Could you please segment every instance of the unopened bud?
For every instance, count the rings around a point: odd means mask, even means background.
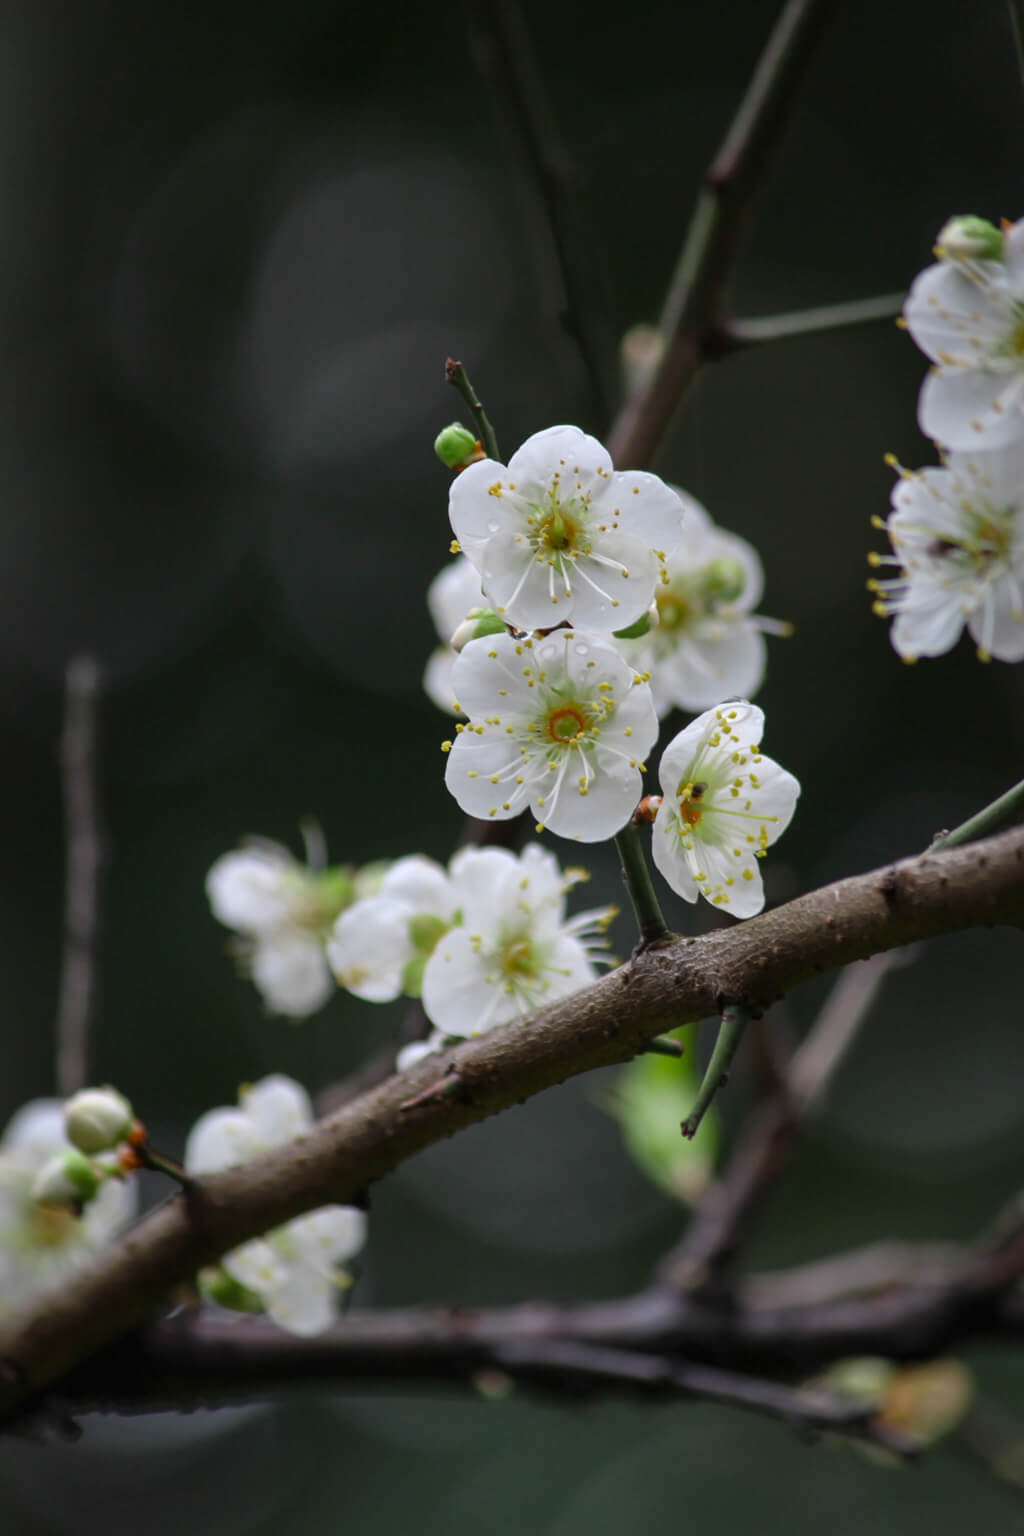
[[[707,595],[713,600],[723,602],[732,602],[740,597],[746,585],[747,578],[745,570],[738,560],[727,557],[722,557],[711,562],[707,568],[705,578]]]
[[[985,219],[972,215],[953,217],[944,225],[936,238],[935,252],[941,257],[951,260],[973,260],[982,259],[1001,260],[1003,256],[1004,238],[1001,230]]]
[[[134,1121],[132,1106],[126,1098],[111,1086],[81,1090],[66,1101],[64,1108],[64,1121],[66,1137],[79,1151],[91,1155],[114,1148],[131,1133]]]
[[[198,1276],[199,1290],[204,1297],[222,1307],[241,1312],[253,1314],[264,1311],[262,1298],[239,1282],[220,1266],[209,1266],[200,1270]]]
[[[503,620],[490,608],[473,608],[452,635],[449,643],[452,649],[459,653],[472,640],[506,632],[506,626]]]
[[[437,456],[446,467],[454,470],[463,466],[475,453],[479,446],[473,433],[460,423],[456,422],[449,425],[438,434],[434,443],[434,450]]]
[[[79,1151],[70,1149],[50,1158],[37,1173],[31,1192],[32,1200],[40,1204],[64,1207],[78,1207],[91,1201],[99,1189],[100,1177],[90,1160]]]
[[[659,611],[656,602],[652,602],[646,613],[629,626],[614,632],[614,638],[627,639],[640,638],[660,623]]]

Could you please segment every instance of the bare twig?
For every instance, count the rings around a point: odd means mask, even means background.
[[[841,975],[809,1034],[794,1054],[779,1095],[760,1104],[747,1121],[723,1173],[705,1191],[682,1241],[662,1259],[657,1272],[662,1283],[680,1289],[723,1283],[725,1272],[753,1215],[784,1168],[803,1121],[812,1109],[817,1109],[850,1045],[867,1017],[888,971],[907,961],[907,950],[877,955]]]
[[[61,741],[61,762],[66,834],[66,873],[64,939],[55,1030],[55,1077],[58,1096],[68,1097],[89,1082],[89,1038],[95,1004],[97,960],[96,952],[100,928],[100,879],[104,850],[99,818],[96,717],[100,675],[97,661],[85,655],[73,659],[66,670],[64,720]]]
[[[597,417],[604,424],[610,417],[615,389],[614,344],[608,323],[606,295],[602,291],[592,253],[596,244],[580,205],[571,159],[550,104],[550,94],[540,76],[521,8],[512,0],[468,0],[466,5],[475,59],[503,127],[515,147],[551,243],[557,273],[555,309],[576,345],[588,377]]]
[[[641,1042],[689,1020],[707,1017],[722,996],[742,998],[756,1010],[810,976],[924,937],[999,922],[1024,925],[1024,829],[1015,829],[981,844],[918,857],[829,886],[730,929],[652,948],[593,985],[520,1021],[515,1031],[494,1031],[457,1048],[450,1057],[466,1090],[457,1097],[433,1101],[411,1113],[400,1108],[437,1081],[437,1064],[428,1060],[351,1103],[298,1140],[240,1168],[201,1180],[195,1200],[175,1197],[145,1217],[126,1239],[100,1254],[59,1291],[49,1293],[0,1323],[0,1358],[15,1365],[11,1376],[0,1376],[0,1412],[7,1411],[110,1341],[146,1320],[177,1283],[233,1247],[316,1207],[359,1199],[366,1187],[427,1146],[582,1071],[630,1059]],[[993,1266],[978,1277],[993,1284]]]
[[[802,80],[817,45],[835,9],[834,0],[787,0],[722,146],[707,172],[659,322],[666,349],[651,376],[627,402],[617,420],[608,443],[616,466],[644,467],[651,462],[674,414],[702,362],[714,356],[716,339],[726,332],[725,293],[753,201],[791,115]]]
[[[875,297],[809,308],[777,315],[727,321],[716,334],[715,350],[724,353],[774,342],[830,332],[894,319],[900,314],[905,298],[903,291]]]

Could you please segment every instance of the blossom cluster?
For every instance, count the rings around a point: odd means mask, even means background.
[[[872,565],[898,567],[894,577],[869,581],[879,614],[895,619],[890,636],[896,651],[908,661],[949,651],[966,625],[982,659],[1024,660],[1024,220],[997,228],[976,216],[951,219],[940,233],[934,250],[938,260],[915,279],[903,310],[904,325],[932,364],[919,395],[918,424],[941,448],[942,466],[911,472],[900,467],[889,519],[877,522],[888,531],[893,554],[869,556]]]

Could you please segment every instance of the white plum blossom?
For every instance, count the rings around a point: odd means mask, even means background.
[[[675,707],[692,712],[702,711],[728,697],[751,697],[760,686],[766,666],[764,632],[789,633],[789,626],[752,614],[763,591],[763,569],[757,552],[746,540],[713,525],[704,508],[682,492],[685,504],[687,537],[680,549],[666,563],[666,580],[655,589],[656,621],[642,637],[619,640],[624,655],[637,669],[649,673],[652,692],[659,717]]]
[[[63,1101],[39,1098],[23,1106],[10,1120],[0,1142],[0,1316],[38,1292],[54,1289],[67,1276],[115,1238],[137,1214],[137,1189],[134,1179],[104,1178],[97,1193],[78,1214],[74,1208],[38,1203],[31,1193],[42,1170],[55,1159],[66,1157],[73,1150],[65,1135]]]
[[[629,626],[648,609],[665,560],[677,547],[683,534],[683,505],[674,491],[654,475],[638,471],[616,472],[605,447],[575,426],[555,426],[530,437],[505,466],[487,458],[469,466],[451,484],[449,506],[450,521],[461,549],[478,571],[488,603],[506,623],[522,631],[552,627],[566,621],[586,630],[606,632]]]
[[[1024,660],[1024,440],[991,453],[949,454],[942,467],[929,467],[914,473],[902,469],[892,495],[893,513],[879,525],[887,530],[893,549],[892,556],[869,555],[870,564],[899,566],[898,576],[868,583],[876,595],[875,612],[896,619],[891,630],[892,646],[907,660],[944,653],[954,645],[966,626],[983,659]]]
[[[346,1280],[341,1266],[365,1245],[366,1216],[353,1207],[332,1205],[313,1211],[240,1246],[223,1257],[219,1263],[232,1279],[259,1297],[269,1317],[288,1332],[311,1336],[328,1328],[336,1315],[335,1299]],[[302,1086],[283,1075],[271,1075],[239,1092],[239,1108],[220,1108],[206,1112],[192,1129],[186,1145],[185,1166],[189,1173],[200,1175],[218,1172],[244,1163],[305,1133],[313,1124],[312,1106]]]
[[[609,838],[627,822],[640,798],[642,761],[658,737],[657,717],[648,683],[627,664],[613,642],[602,636],[560,629],[545,637],[517,639],[507,634],[472,641],[460,654],[453,673],[459,704],[469,717],[450,744],[445,776],[448,789],[465,813],[481,819],[508,819],[530,805],[539,823],[564,837],[590,842]]]
[[[234,949],[271,1011],[295,1018],[305,1017],[321,1008],[335,990],[324,952],[324,940],[338,911],[352,898],[354,886],[348,874],[335,868],[317,872],[298,862],[286,848],[266,840],[253,840],[240,849],[219,857],[207,875],[206,888],[215,918],[242,936]]]
[[[980,259],[955,253],[965,248],[962,242],[936,246],[941,259],[916,277],[903,309],[905,324],[916,343],[934,364],[921,390],[918,413],[921,430],[947,448],[962,451],[998,449],[1024,434],[1024,219],[1005,229],[1000,257]]]
[[[533,1009],[579,990],[595,979],[594,957],[607,947],[603,937],[617,910],[611,906],[565,918],[565,893],[582,877],[580,872],[561,872],[555,856],[533,843],[519,855],[498,848],[466,848],[455,855],[450,864],[451,882],[465,921],[448,932],[436,946],[426,966],[423,981],[423,1009],[443,1036],[474,1036],[524,1015]]]
[[[423,679],[423,686],[427,694],[438,707],[451,714],[457,714],[454,691],[451,684],[451,675],[456,655],[450,643],[452,636],[470,611],[485,605],[478,571],[464,554],[442,569],[428,587],[427,600],[429,610],[442,644],[430,654]]]
[[[339,915],[327,946],[327,958],[339,984],[358,996],[373,1002],[391,1001],[405,991],[418,992],[419,975],[435,942],[453,921],[458,903],[444,867],[421,855],[413,855],[396,861],[381,882],[378,895],[355,903]]]
[[[700,895],[738,918],[759,913],[765,901],[758,860],[790,823],[801,788],[795,777],[759,751],[765,716],[758,707],[742,700],[724,704],[701,715],[675,737],[663,753],[659,771],[663,794],[653,829],[653,858],[669,886],[692,903]]]

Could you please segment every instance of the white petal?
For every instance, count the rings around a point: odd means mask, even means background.
[[[678,820],[672,802],[666,797],[658,810],[652,832],[652,856],[656,866],[671,889],[691,903],[696,902],[700,893],[682,849],[678,833]]]
[[[492,487],[504,487],[508,481],[505,467],[493,460],[485,459],[472,464],[453,479],[449,493],[449,519],[455,535],[471,563],[479,568],[476,552],[508,519],[501,495],[492,494]]]
[[[500,971],[490,971],[483,947],[475,946],[471,937],[472,921],[470,917],[470,929],[456,928],[443,937],[428,960],[423,977],[422,1002],[425,1012],[433,1024],[447,1035],[469,1037],[516,1017],[519,1011],[515,1002],[504,990],[504,979]]]
[[[433,580],[427,590],[427,603],[439,637],[445,647],[457,627],[472,609],[483,605],[483,596],[478,572],[465,555],[461,556],[442,569]]]
[[[429,657],[423,678],[423,687],[428,696],[437,707],[453,715],[461,713],[456,706],[456,697],[452,677],[457,654],[447,646],[442,646],[434,650]]]
[[[891,643],[898,654],[909,660],[943,654],[955,645],[962,631],[965,619],[963,610],[955,595],[935,581],[923,576],[912,581],[909,601],[896,618],[890,632]]]
[[[206,1112],[194,1125],[187,1139],[184,1158],[186,1168],[190,1173],[199,1174],[213,1173],[242,1164],[258,1155],[263,1148],[252,1120],[242,1110],[218,1108]]]
[[[642,777],[639,771],[621,762],[603,766],[588,785],[580,782],[584,777],[578,752],[568,766],[557,794],[553,784],[541,784],[547,792],[542,799],[535,793],[531,799],[531,804],[538,821],[557,835],[583,842],[605,841],[622,828],[631,817],[643,792]]]
[[[20,1165],[33,1168],[40,1165],[56,1152],[68,1146],[64,1128],[64,1100],[41,1098],[30,1101],[17,1110],[8,1122],[3,1135],[2,1150],[5,1155],[13,1155]]]
[[[434,1031],[426,1040],[410,1042],[399,1051],[396,1058],[395,1067],[396,1072],[405,1072],[430,1055],[442,1051],[445,1047],[445,1037],[440,1031]]]
[[[228,853],[217,860],[207,874],[206,889],[214,915],[223,924],[240,932],[254,934],[271,931],[288,921],[297,874],[301,877],[300,867],[286,857],[267,851],[251,849]]]
[[[507,891],[511,882],[518,883],[521,878],[520,861],[506,849],[466,847],[454,855],[450,866],[456,904],[463,914],[463,924],[470,923],[474,934],[481,934],[488,943],[496,939],[501,925],[506,915]]]
[[[523,791],[532,774],[525,758],[521,758],[515,738],[507,735],[501,727],[484,726],[484,736],[468,730],[456,738],[448,755],[445,771],[446,786],[464,812],[481,820],[502,820],[517,814],[527,803],[526,793],[517,794],[516,776],[524,779]]]
[[[412,912],[405,902],[380,896],[357,902],[339,915],[327,945],[327,959],[340,985],[365,1000],[377,1002],[389,1001],[400,995],[403,969],[414,954],[409,934],[409,922]]]
[[[222,1267],[240,1284],[262,1296],[273,1287],[281,1285],[287,1278],[288,1266],[266,1238],[257,1238],[248,1242],[224,1256],[221,1260]]]
[[[638,538],[610,532],[594,538],[592,555],[579,555],[570,572],[572,590],[571,617],[575,628],[603,632],[629,627],[646,613],[653,599],[661,568],[658,558]]]
[[[502,531],[490,539],[486,547],[482,570],[482,585],[489,603],[503,620],[522,631],[549,626],[568,617],[572,606],[560,568],[546,552],[538,556],[517,525]],[[571,581],[572,567],[567,562],[566,566]]]
[[[1024,373],[986,372],[936,368],[925,379],[918,401],[918,419],[922,432],[949,448],[968,452],[1000,448],[1019,440],[1024,433]]]
[[[315,1120],[309,1095],[299,1083],[282,1074],[272,1074],[240,1090],[240,1107],[250,1121],[260,1142],[267,1148],[284,1144],[296,1138],[310,1128]]]
[[[336,1285],[317,1271],[301,1263],[296,1263],[288,1268],[285,1278],[262,1295],[268,1316],[283,1329],[298,1336],[309,1337],[325,1331],[335,1321],[337,1289]]]
[[[710,620],[698,627],[689,639],[670,655],[657,662],[652,680],[656,698],[661,694],[677,707],[689,711],[703,711],[727,698],[753,695],[763,681],[766,659],[766,647],[764,637],[753,622],[746,618]]]
[[[498,635],[471,641],[455,660],[452,678],[460,708],[473,719],[495,714],[533,713],[536,708],[536,688],[530,686],[530,678],[535,675],[530,647],[508,635]]]
[[[257,941],[250,960],[252,979],[271,1011],[297,1019],[307,1017],[321,1008],[333,994],[335,989],[322,942],[312,935],[286,931]]]
[[[561,425],[546,429],[531,436],[516,452],[509,461],[508,478],[527,495],[527,486],[548,487],[555,473],[559,474],[563,485],[570,491],[578,488],[580,494],[590,495],[612,474],[612,464],[609,454],[602,444],[575,426]]]
[[[280,1232],[300,1253],[307,1264],[328,1274],[351,1258],[365,1246],[367,1234],[367,1219],[364,1212],[354,1207],[331,1205],[313,1211],[288,1223]]]
[[[455,904],[447,872],[439,863],[422,855],[412,855],[400,859],[394,863],[382,882],[380,896],[404,902],[414,913],[432,915],[448,920],[454,910]]]
[[[904,307],[904,316],[909,331],[916,343],[933,362],[968,367],[981,366],[1006,340],[1013,330],[1013,296],[1005,282],[999,262],[972,263],[973,270],[989,280],[980,282],[958,265],[943,263],[928,268],[915,279]]]
[[[764,716],[760,708],[744,700],[738,700],[707,711],[674,737],[663,753],[659,769],[659,776],[663,793],[670,798],[675,797],[681,784],[698,776],[697,769],[706,758],[721,751],[731,752],[734,748],[727,744],[729,735],[738,736],[744,748],[756,747],[763,733]],[[721,745],[712,745],[717,737]]]
[[[684,535],[686,508],[678,492],[655,475],[641,471],[617,472],[595,501],[595,511],[599,506],[601,513],[620,514],[620,532],[634,538],[646,548],[660,551],[668,557],[678,548]],[[695,517],[689,520],[696,526]]]

